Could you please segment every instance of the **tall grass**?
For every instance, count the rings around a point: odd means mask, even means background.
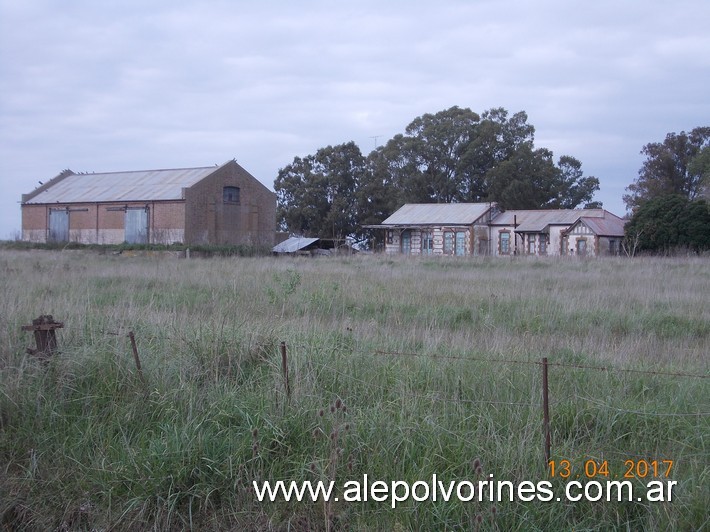
[[[336,529],[446,530],[700,529],[708,525],[710,405],[708,379],[666,375],[673,372],[707,375],[710,340],[710,263],[699,259],[579,260],[423,259],[360,257],[321,260],[254,258],[182,260],[94,255],[86,251],[5,251],[0,252],[3,333],[0,342],[0,519],[6,527],[34,529],[231,529],[299,530]],[[608,460],[613,474],[623,474],[625,459],[674,459],[672,479],[679,481],[673,503],[457,502],[406,502],[393,509],[384,503],[258,503],[251,489],[251,480],[371,479],[417,481],[436,475],[443,480],[546,480],[542,455],[540,369],[535,363],[544,355],[551,361],[550,382],[554,460],[569,459],[579,470],[587,459]],[[45,366],[24,353],[33,338],[19,329],[42,313],[66,324],[58,333],[61,352]],[[278,347],[283,340],[288,345],[291,397],[285,394]],[[126,334],[134,330],[145,379],[138,378]]]

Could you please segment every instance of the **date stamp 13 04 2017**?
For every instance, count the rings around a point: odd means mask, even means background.
[[[609,479],[621,478],[626,479],[669,478],[674,466],[674,460],[664,459],[629,459],[618,462],[618,467],[610,467],[610,460],[601,460],[589,459],[576,463],[566,459],[552,460],[548,462],[550,478],[572,479],[579,478],[598,479],[602,478]]]

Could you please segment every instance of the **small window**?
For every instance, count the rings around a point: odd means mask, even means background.
[[[391,245],[394,241],[393,232],[392,230],[388,230],[386,236],[386,243]]]
[[[539,249],[539,253],[542,255],[546,254],[547,239],[545,234],[541,234],[540,237]]]
[[[223,189],[223,203],[239,203],[240,199],[240,191],[239,187],[229,186],[225,186]]]
[[[618,253],[618,244],[617,240],[613,239],[609,239],[609,253],[612,255],[617,255]]]

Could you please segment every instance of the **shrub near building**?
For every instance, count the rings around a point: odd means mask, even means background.
[[[625,229],[625,238],[629,241],[637,241],[637,251],[647,251],[659,253],[668,253],[674,250],[685,249],[697,252],[710,250],[710,207],[705,200],[699,200],[691,201],[680,195],[667,195],[647,201],[636,210]]]

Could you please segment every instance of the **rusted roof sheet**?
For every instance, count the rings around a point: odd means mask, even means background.
[[[581,216],[590,217],[604,217],[604,209],[559,209],[557,210],[511,210],[501,213],[494,218],[490,224],[495,225],[512,226],[517,222],[516,232],[542,232],[550,225],[570,225],[577,221]]]
[[[421,225],[435,225],[439,224],[462,225],[471,225],[485,215],[495,204],[491,203],[459,203],[441,204],[406,204],[382,222],[380,226]]]
[[[273,247],[272,252],[275,253],[294,253],[304,249],[319,240],[318,238],[291,237],[286,240]]]
[[[98,202],[178,200],[183,199],[183,188],[190,187],[215,171],[217,167],[208,167],[101,173],[86,173],[70,175],[29,200],[27,204]]]
[[[625,220],[622,219],[607,212],[607,216],[602,218],[582,217],[578,221],[583,223],[593,232],[598,236],[615,237],[624,237],[624,232]]]

